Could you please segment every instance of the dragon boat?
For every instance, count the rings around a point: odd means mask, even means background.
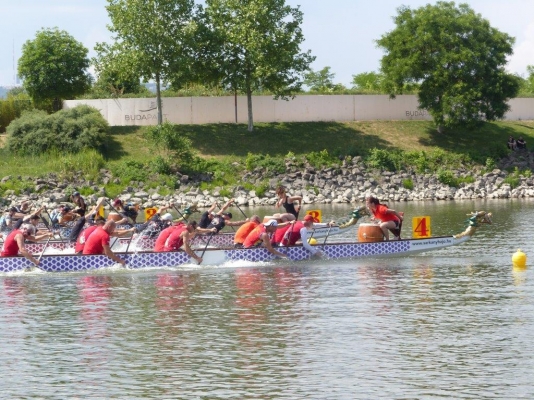
[[[418,253],[431,251],[461,244],[469,240],[481,224],[491,223],[491,214],[484,211],[472,213],[467,221],[467,228],[458,235],[391,241],[354,242],[324,243],[318,245],[324,258],[333,259],[349,259],[409,256]],[[113,267],[117,265],[105,255],[43,255],[39,267],[34,267],[30,261],[23,257],[0,257],[0,272],[8,273],[13,272],[38,269],[47,272],[81,272]],[[185,265],[197,265],[184,251],[155,253],[157,252],[137,251],[126,253],[115,253],[125,260],[129,269],[150,268],[175,267]],[[230,261],[267,262],[273,261],[277,258],[266,249],[261,247],[246,249],[222,248],[210,248],[206,245],[200,253],[203,258],[202,265],[219,265]],[[298,261],[310,259],[310,253],[301,245],[277,248],[291,261]]]

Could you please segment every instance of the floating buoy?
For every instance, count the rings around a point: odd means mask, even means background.
[[[317,240],[314,238],[309,238],[308,241],[308,243],[312,245],[316,245],[317,244]]]
[[[517,268],[525,268],[526,266],[526,262],[527,258],[525,253],[524,253],[519,249],[513,254],[512,258],[513,266]]]

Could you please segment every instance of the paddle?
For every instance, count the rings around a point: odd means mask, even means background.
[[[208,239],[208,240],[205,247],[204,248],[200,257],[200,258],[204,258],[203,257],[210,242],[214,235],[216,235],[216,233],[212,233]]]
[[[325,245],[329,235],[330,231],[332,227],[332,224],[330,224],[325,239],[323,243],[323,245]]]
[[[188,221],[186,217],[179,211],[177,207],[173,204],[173,208],[177,211],[181,218],[187,223],[188,223]]]
[[[40,263],[40,261],[45,252],[50,241],[51,237],[49,237],[43,248],[42,252],[40,254],[37,259],[37,262]],[[38,265],[35,265],[35,267],[40,269],[42,268]]]
[[[236,206],[245,218],[245,219],[249,218],[247,216],[242,210],[237,203],[233,204]]]

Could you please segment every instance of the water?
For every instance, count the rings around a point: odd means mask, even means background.
[[[408,236],[413,215],[431,215],[432,232],[438,236],[461,232],[468,211],[484,209],[494,212],[494,225],[482,227],[471,241],[463,245],[407,258],[375,260],[314,261],[294,263],[252,264],[243,262],[216,267],[195,267],[134,271],[118,269],[88,274],[24,274],[0,276],[0,375],[0,398],[64,398],[275,399],[423,399],[428,398],[503,399],[534,398],[533,269],[513,270],[510,257],[519,246],[531,260],[534,255],[533,237],[534,203],[530,201],[510,201],[406,203],[389,205],[405,212],[404,236]],[[322,206],[324,219],[339,218],[351,210],[346,206]],[[253,209],[261,214],[272,210]]]

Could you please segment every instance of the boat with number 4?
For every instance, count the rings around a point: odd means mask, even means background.
[[[320,248],[323,257],[331,259],[349,259],[408,256],[413,254],[440,249],[461,244],[469,240],[481,224],[491,223],[491,213],[480,211],[472,213],[467,221],[467,228],[458,235],[389,241],[380,240],[376,241],[328,243],[316,245]],[[66,272],[87,271],[111,267],[118,265],[105,255],[43,255],[38,269],[47,272]],[[173,267],[190,264],[194,265],[198,264],[182,251],[175,252],[150,252],[116,253],[127,262],[127,267],[132,269],[143,268],[150,268]],[[202,265],[217,265],[230,261],[242,260],[252,262],[270,262],[277,258],[266,249],[260,247],[245,249],[223,248],[205,248],[196,248],[202,254],[203,260]],[[0,257],[0,272],[8,273],[35,268],[31,262],[25,258],[20,257]],[[310,259],[310,253],[301,245],[277,248],[285,254],[288,260],[295,261]]]

